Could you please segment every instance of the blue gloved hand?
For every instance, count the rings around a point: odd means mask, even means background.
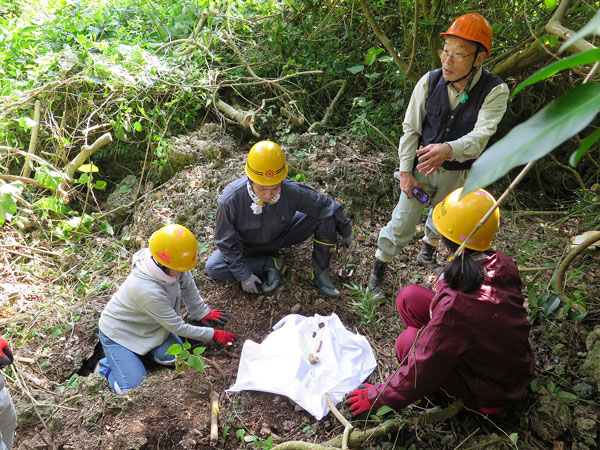
[[[250,293],[258,294],[259,292],[259,288],[262,282],[261,281],[256,275],[252,274],[251,276],[246,279],[241,281],[241,286],[244,291]]]
[[[371,409],[372,405],[368,398],[368,391],[373,385],[365,383],[360,385],[358,389],[350,392],[346,402],[349,406],[352,413],[355,416],[363,412]]]

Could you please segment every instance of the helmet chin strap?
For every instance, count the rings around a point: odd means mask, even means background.
[[[449,84],[453,84],[458,82],[470,76],[470,75],[475,73],[477,69],[477,67],[472,64],[472,66],[470,70],[463,76],[455,80],[451,81],[445,81],[446,86]],[[463,88],[464,92],[461,98],[461,103],[465,103],[468,99],[473,77],[471,77],[466,86]]]

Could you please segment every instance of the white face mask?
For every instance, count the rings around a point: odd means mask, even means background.
[[[259,198],[254,191],[252,187],[252,183],[249,179],[247,182],[247,190],[250,197],[253,202],[251,205],[252,212],[257,215],[262,213],[263,206],[267,203]],[[279,199],[281,195],[281,190],[268,202],[268,204],[275,204]]]

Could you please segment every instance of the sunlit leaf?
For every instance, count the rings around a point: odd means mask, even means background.
[[[475,161],[465,183],[463,195],[474,190],[491,184],[506,174],[512,169],[542,157],[583,129],[596,117],[600,103],[600,83],[594,82],[578,86],[553,101],[528,120],[514,128],[503,138],[494,144]]]
[[[600,48],[596,48],[582,53],[579,53],[555,62],[541,69],[529,77],[517,86],[512,93],[511,97],[513,97],[523,88],[551,77],[560,71],[573,67],[588,64],[592,64],[600,60]]]
[[[89,163],[91,164],[85,164],[80,166],[77,170],[86,173],[90,173],[97,172],[99,171],[98,167],[93,164]]]

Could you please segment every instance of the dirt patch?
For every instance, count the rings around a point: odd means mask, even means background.
[[[309,280],[311,244],[307,242],[280,252],[287,266],[282,286],[272,297],[246,295],[236,283],[216,282],[204,273],[204,263],[215,247],[212,240],[216,199],[223,187],[242,173],[247,148],[233,148],[233,140],[220,140],[219,152],[196,152],[196,164],[186,168],[158,190],[148,185],[141,202],[129,212],[131,219],[114,239],[91,238],[74,246],[63,246],[61,256],[38,255],[47,266],[46,276],[39,270],[26,270],[33,258],[20,258],[21,273],[1,272],[2,315],[0,332],[8,337],[20,360],[5,373],[19,416],[15,449],[225,449],[252,448],[292,440],[323,442],[343,432],[343,426],[330,415],[318,422],[284,396],[256,392],[224,393],[234,383],[244,340],[262,341],[280,319],[293,312],[305,315],[336,313],[348,329],[367,335],[379,363],[369,381],[381,382],[397,367],[393,344],[402,327],[394,303],[395,293],[406,284],[430,285],[435,276],[416,265],[415,258],[421,243],[416,239],[394,261],[387,275],[386,302],[379,307],[382,328],[375,331],[360,325],[360,317],[352,308],[353,290],[332,276],[343,295],[334,301],[320,296]],[[229,349],[210,344],[205,353],[209,366],[204,373],[166,369],[149,364],[149,379],[127,396],[114,396],[103,378],[90,373],[100,355],[97,334],[98,314],[128,272],[129,253],[145,244],[151,233],[168,220],[188,225],[201,243],[201,262],[193,272],[201,293],[210,307],[224,309],[231,315],[226,328],[241,338]],[[505,413],[491,418],[464,410],[447,422],[408,427],[383,440],[369,441],[363,448],[485,448],[513,448],[515,439],[519,448],[596,448],[600,410],[597,385],[592,375],[596,343],[593,333],[600,320],[600,276],[598,252],[587,252],[576,260],[580,271],[569,270],[568,292],[585,299],[589,311],[585,321],[575,323],[566,319],[561,308],[535,316],[531,338],[536,358],[536,380],[526,398]],[[307,175],[306,183],[340,201],[350,211],[357,239],[348,257],[357,270],[350,282],[365,286],[372,266],[378,231],[387,222],[399,192],[391,177],[396,156],[383,154],[351,137],[300,136],[292,138],[285,149],[290,156],[291,175]],[[515,212],[503,211],[502,224],[496,242],[522,266],[539,269],[522,272],[526,291],[539,297],[551,284],[552,270],[543,269],[544,264],[561,261],[567,251],[567,239],[581,231],[577,215],[566,221],[521,217]],[[451,400],[438,393],[398,413],[401,418],[422,414],[435,406],[447,406]],[[211,392],[219,394],[219,440],[214,443],[209,442]],[[360,428],[373,426],[373,422],[354,421],[346,406],[338,405],[344,415]],[[193,136],[182,140],[188,150],[196,147]],[[340,268],[341,254],[332,262],[332,275]],[[4,235],[4,242],[19,241],[17,236]],[[69,284],[79,286],[79,291],[64,291]],[[198,141],[198,148],[213,148]]]

